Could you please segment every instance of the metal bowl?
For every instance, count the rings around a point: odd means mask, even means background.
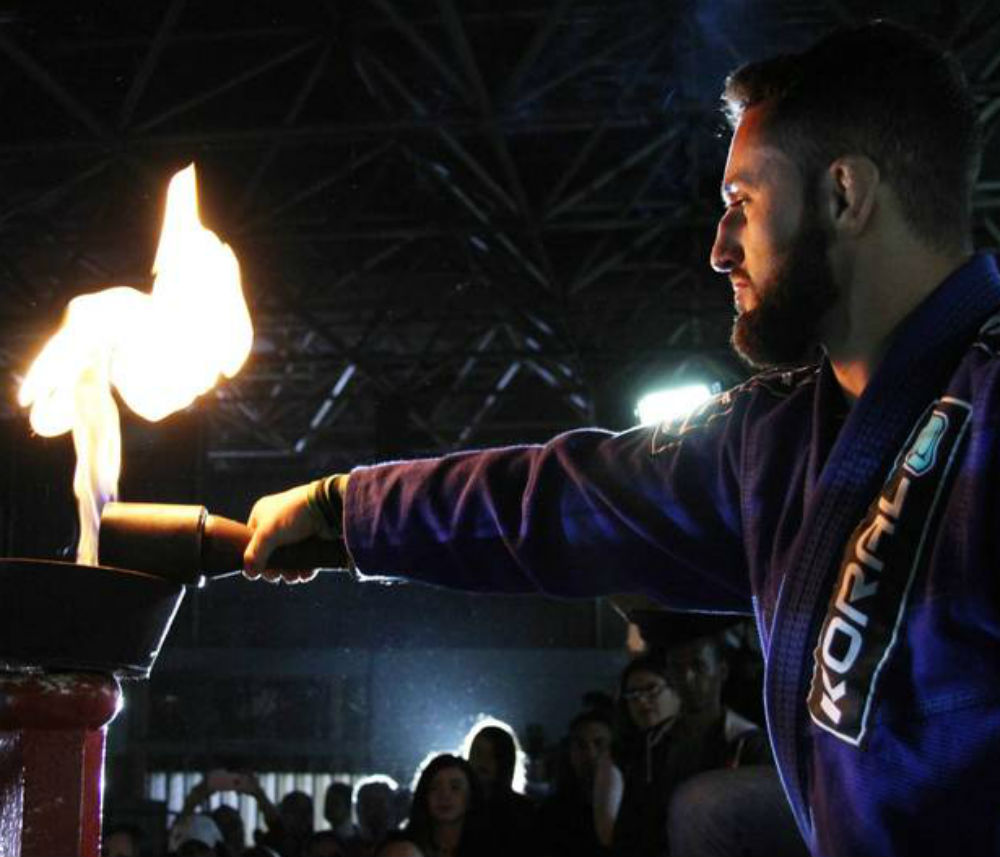
[[[0,559],[0,670],[40,669],[109,672],[121,678],[147,678],[185,592],[183,585],[140,572],[35,559]]]

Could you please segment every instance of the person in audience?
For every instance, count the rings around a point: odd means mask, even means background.
[[[621,719],[625,748],[624,774],[612,763],[595,772],[596,782],[595,800],[606,809],[607,818],[600,825],[595,812],[595,827],[603,846],[612,846],[615,854],[631,857],[638,855],[657,857],[666,853],[666,821],[670,795],[674,783],[680,744],[675,737],[675,728],[680,712],[680,696],[671,685],[663,655],[647,652],[632,660],[625,668],[620,679],[619,704],[624,713]]]
[[[731,620],[673,613],[668,633],[657,639],[664,649],[667,674],[681,696],[682,712],[677,731],[688,744],[687,767],[677,770],[677,782],[668,808],[667,837],[672,852],[688,856],[739,854],[751,857],[776,857],[806,855],[807,850],[788,807],[763,729],[721,703],[729,668],[719,625],[729,626]]]
[[[497,857],[514,852],[504,850],[492,840],[486,826],[483,793],[477,777],[468,761],[450,754],[440,754],[432,759],[422,771],[415,790],[410,817],[405,829],[406,836],[418,846],[424,857]]]
[[[257,779],[251,774],[244,774],[239,790],[254,797],[267,825],[267,831],[255,831],[254,836],[255,842],[274,851],[281,857],[302,857],[302,852],[306,841],[313,832],[313,801],[309,795],[301,791],[291,791],[282,798],[277,807],[270,801]]]
[[[227,804],[223,804],[211,811],[210,815],[220,830],[229,853],[233,857],[240,857],[246,847],[246,831],[242,817],[237,809]]]
[[[250,792],[253,779],[251,775],[229,771],[224,769],[213,769],[206,773],[202,780],[195,785],[186,796],[177,821],[194,814],[200,809],[215,822],[222,835],[226,853],[232,857],[241,857],[246,846],[246,833],[242,818],[234,807],[222,805],[209,812],[209,801],[213,794],[221,792]],[[267,807],[261,804],[262,812],[268,807],[273,811],[273,806],[264,794],[263,800]]]
[[[324,817],[331,829],[343,843],[355,841],[359,835],[358,828],[352,820],[353,788],[344,782],[333,782],[327,787],[324,798]]]
[[[395,829],[399,822],[396,812],[396,791],[386,778],[376,777],[358,784],[355,801],[360,835],[357,841],[358,854],[371,855],[388,832]]]
[[[126,824],[113,824],[106,827],[101,853],[103,857],[145,857],[144,843],[146,838],[142,829],[136,825]]]
[[[797,855],[806,853],[785,800],[762,729],[722,704],[722,693],[729,672],[722,635],[732,622],[730,618],[658,611],[655,615],[639,617],[639,625],[649,651],[626,667],[623,694],[631,722],[641,730],[645,727],[646,745],[627,757],[623,795],[612,838],[616,855],[677,853],[694,857],[704,854]],[[660,739],[649,729],[657,710],[652,698],[662,683],[674,693],[676,713]],[[652,665],[660,681],[655,681],[646,671]],[[655,750],[648,739],[655,738]]]
[[[179,814],[168,835],[168,853],[177,857],[230,857],[220,830],[210,816],[200,813]]]
[[[553,794],[543,802],[539,812],[539,824],[542,854],[546,857],[607,857],[611,852],[598,837],[595,821],[595,786],[597,773],[601,765],[610,760],[613,737],[612,721],[608,711],[590,708],[578,714],[570,723]]]
[[[537,824],[534,808],[529,799],[513,790],[513,782],[517,761],[518,744],[510,729],[493,723],[476,729],[468,751],[468,762],[478,778],[483,791],[486,813],[486,822],[493,842],[504,848],[524,854],[537,854],[538,839]]]

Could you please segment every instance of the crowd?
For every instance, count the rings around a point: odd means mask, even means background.
[[[806,853],[783,795],[763,730],[754,722],[760,709],[741,714],[724,704],[722,699],[759,699],[760,660],[747,649],[751,636],[727,619],[672,614],[667,621],[655,617],[644,625],[645,649],[630,660],[620,677],[616,695],[589,693],[560,743],[535,764],[549,773],[525,795],[513,789],[520,749],[513,731],[492,723],[480,726],[461,754],[437,754],[423,763],[412,791],[393,788],[387,778],[373,778],[355,787],[335,781],[325,793],[323,813],[328,828],[314,831],[312,796],[298,790],[287,793],[275,806],[252,774],[212,771],[190,792],[169,831],[166,853],[174,857],[502,857],[661,857],[665,855],[798,855]],[[112,812],[105,838],[104,857],[146,857],[155,853],[134,828],[115,826]],[[225,804],[208,811],[212,794],[231,790],[254,797],[267,829],[254,831],[249,848],[240,813]]]

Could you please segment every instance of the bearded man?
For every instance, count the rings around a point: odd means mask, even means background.
[[[733,345],[752,365],[771,368],[673,424],[612,434],[590,429],[570,432],[540,446],[505,448],[355,470],[258,501],[251,515],[246,573],[261,575],[273,547],[332,528],[341,534],[358,570],[487,592],[540,590],[562,596],[638,592],[680,609],[754,614],[763,644],[769,736],[785,791],[808,847],[820,855],[1000,853],[1000,605],[998,517],[1000,426],[1000,276],[992,257],[971,252],[971,196],[980,148],[974,105],[956,64],[925,38],[886,23],[836,33],[804,52],[749,65],[731,75],[723,97],[735,131],[722,183],[724,208],[710,258],[714,268],[728,277],[736,304]]]

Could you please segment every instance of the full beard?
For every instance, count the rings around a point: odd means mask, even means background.
[[[753,368],[760,369],[777,366],[799,365],[808,362],[820,341],[821,324],[838,297],[828,256],[829,238],[816,217],[812,216],[797,235],[784,262],[766,290],[756,293],[757,305],[737,315],[732,328],[731,342],[738,355]]]

